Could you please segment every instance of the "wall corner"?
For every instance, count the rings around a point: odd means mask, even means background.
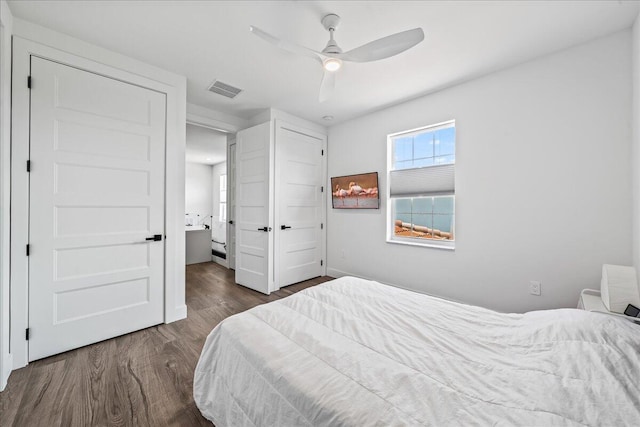
[[[631,141],[630,158],[631,163],[632,219],[631,229],[632,231],[632,256],[633,264],[637,271],[640,271],[640,15],[637,16],[632,28],[631,37],[631,57],[632,71],[631,69],[632,83],[631,128]]]

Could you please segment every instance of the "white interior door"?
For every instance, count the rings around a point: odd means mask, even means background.
[[[273,146],[272,142],[273,126],[272,121],[238,132],[236,142],[236,259],[235,282],[268,295],[273,289],[273,208],[273,181],[270,177],[273,166]]]
[[[227,230],[228,234],[227,240],[228,244],[227,253],[229,264],[229,268],[235,270],[236,266],[236,227],[235,223],[236,219],[236,165],[236,143],[234,142],[229,145],[229,152],[227,162],[227,190],[228,226]]]
[[[164,266],[164,241],[148,240],[153,235],[164,238],[165,95],[157,92],[32,56],[31,129],[29,300],[29,360],[35,360],[163,322]]]
[[[324,141],[320,135],[311,136],[309,132],[278,121],[276,128],[275,158],[276,174],[275,182],[276,194],[276,272],[277,284],[281,287],[322,275],[322,249],[323,205],[324,193],[321,191],[324,179],[322,167]]]

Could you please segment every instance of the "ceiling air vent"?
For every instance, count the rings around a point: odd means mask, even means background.
[[[242,92],[242,90],[222,82],[218,80],[216,80],[209,86],[208,90],[212,92],[232,99]]]

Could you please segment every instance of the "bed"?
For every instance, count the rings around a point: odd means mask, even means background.
[[[329,426],[570,425],[619,426],[640,424],[640,326],[611,316],[572,309],[537,311],[521,314],[503,314],[478,307],[460,304],[352,277],[343,277],[230,317],[221,322],[208,336],[195,372],[194,397],[200,412],[217,426]]]

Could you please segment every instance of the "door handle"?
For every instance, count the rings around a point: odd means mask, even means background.
[[[234,221],[233,220],[229,220],[228,223],[232,225],[234,224]]]
[[[258,231],[270,232],[273,229],[270,227],[261,227],[263,228],[258,228]]]
[[[144,240],[149,241],[160,241],[162,240],[162,236],[161,234],[157,234],[151,237],[148,237]]]
[[[281,225],[281,230],[282,230],[293,228],[291,226]]]

